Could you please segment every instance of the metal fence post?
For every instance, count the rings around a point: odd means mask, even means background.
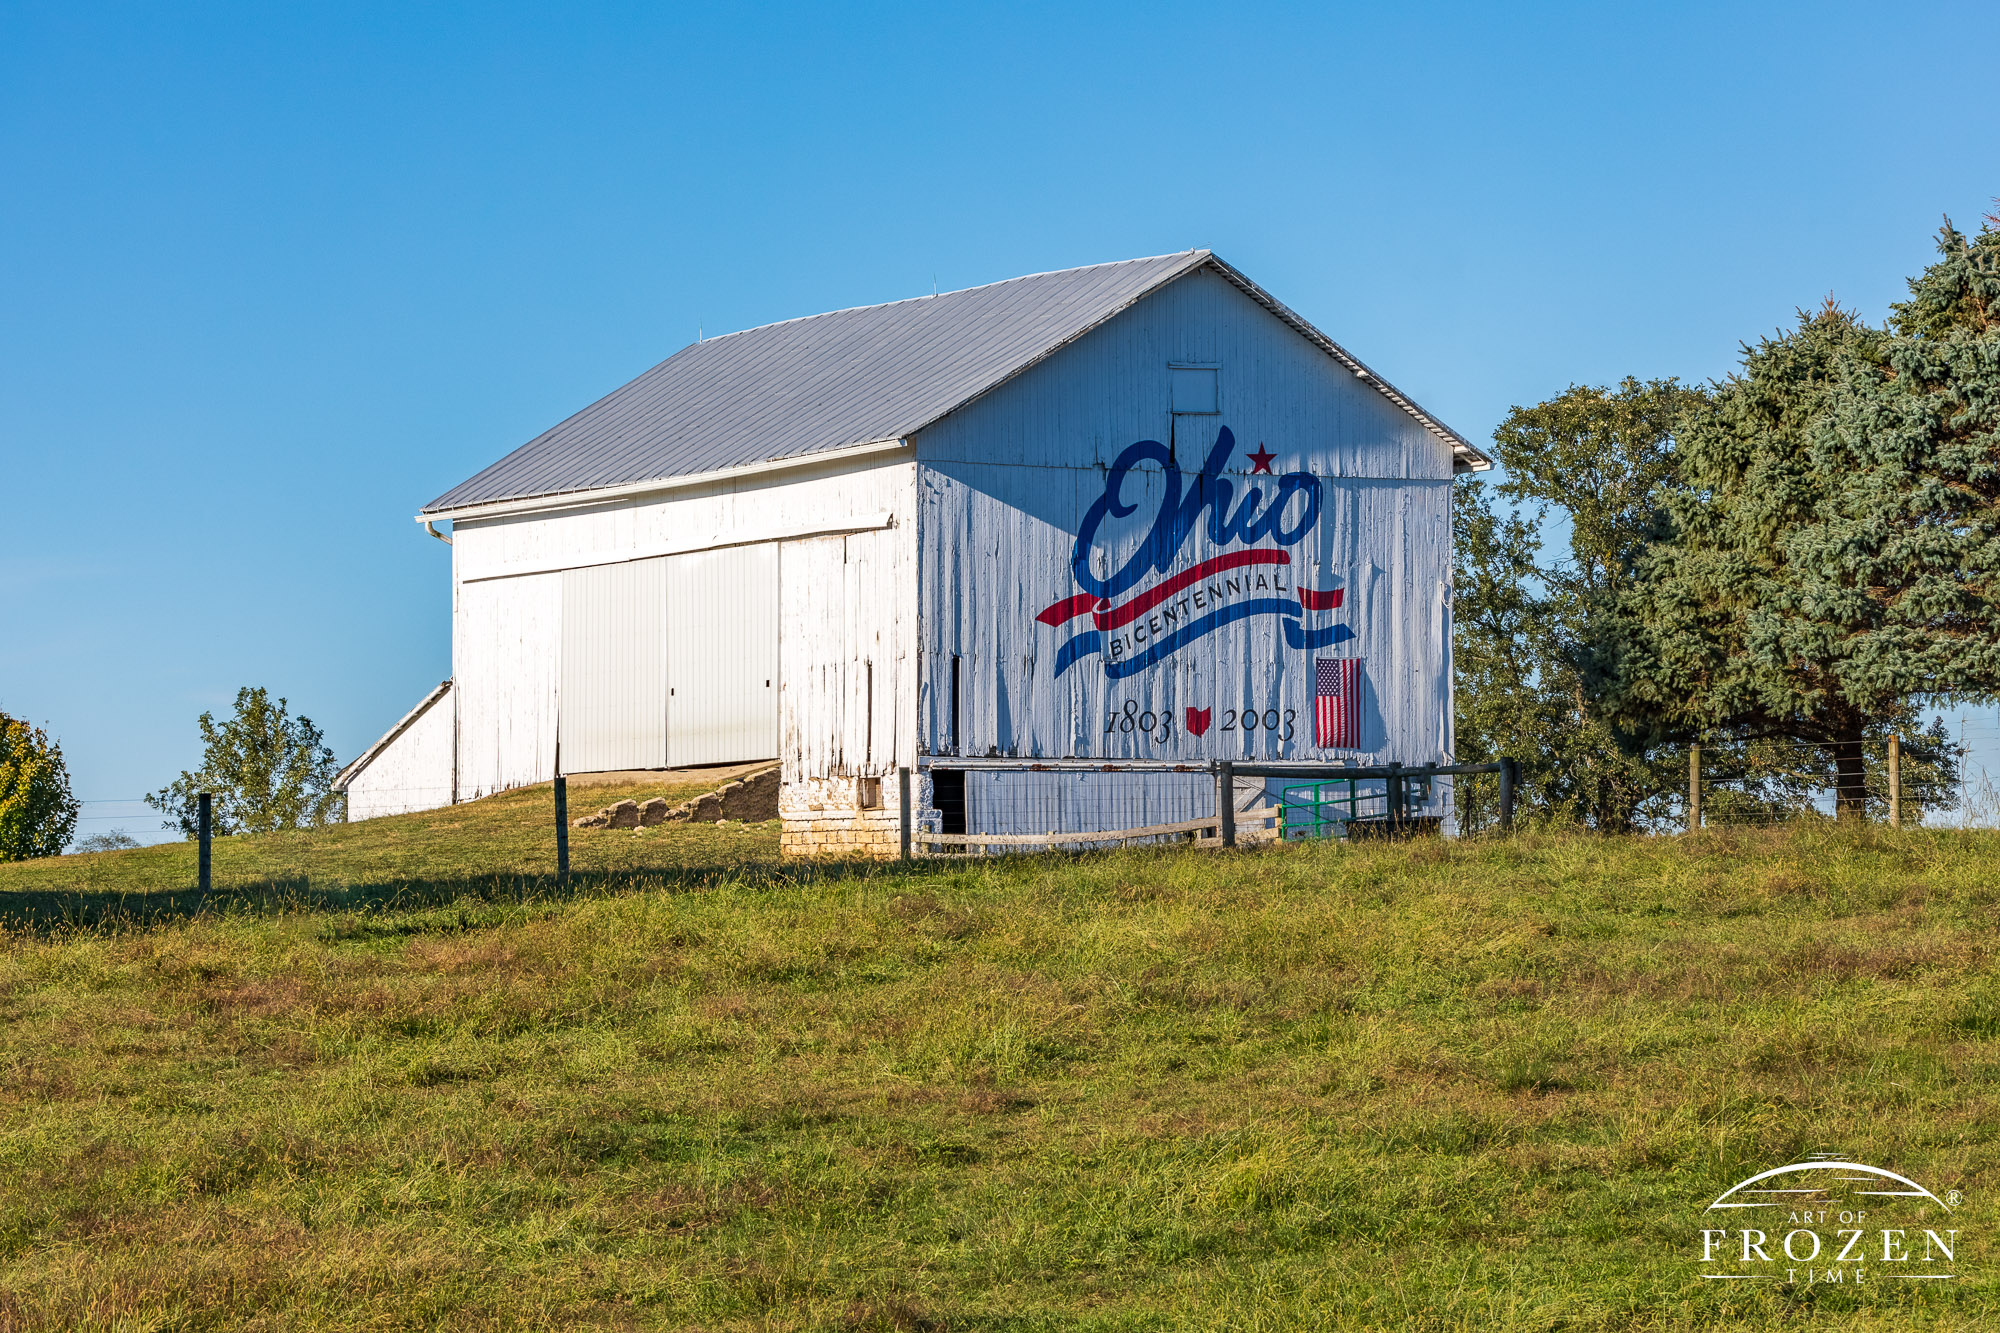
[[[198,833],[198,889],[204,893],[209,892],[211,884],[212,793],[204,792],[197,793]]]
[[[569,875],[569,860],[567,831],[568,825],[567,816],[566,777],[558,773],[554,779],[554,793],[556,828],[557,874],[559,883],[566,882]]]
[[[1690,756],[1687,831],[1698,831],[1702,824],[1701,795],[1701,746],[1697,743],[1691,746]]]
[[[1236,846],[1236,821],[1234,764],[1224,760],[1217,765],[1216,792],[1219,840],[1223,847],[1232,848]]]
[[[898,768],[900,807],[900,859],[906,863],[911,859],[913,819],[912,804],[912,773],[908,766]]]
[[[1891,735],[1888,743],[1889,823],[1892,828],[1900,827],[1900,735]]]
[[[1516,763],[1513,759],[1503,756],[1499,762],[1499,825],[1502,831],[1511,831],[1514,816]]]

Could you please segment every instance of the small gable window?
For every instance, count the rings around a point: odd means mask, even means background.
[[[1169,367],[1171,403],[1171,411],[1176,414],[1218,414],[1221,410],[1219,400],[1219,368],[1212,366],[1173,365]]]

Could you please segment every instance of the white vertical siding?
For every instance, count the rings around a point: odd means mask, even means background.
[[[561,631],[561,574],[546,574],[460,585],[454,641],[455,686],[451,697],[458,699],[459,799],[470,799],[552,778],[554,772]]]
[[[461,795],[467,798],[550,777],[564,638],[563,581],[582,587],[598,572],[663,562],[675,590],[664,590],[662,677],[675,692],[684,673],[695,695],[684,708],[678,692],[667,699],[665,761],[674,765],[785,756],[788,778],[881,775],[915,758],[915,466],[906,456],[862,460],[556,513],[468,521],[454,526],[454,570],[459,586],[454,650],[461,703]],[[564,718],[563,766],[582,771]],[[649,558],[665,542],[680,550],[705,542],[715,549]],[[773,530],[840,534],[772,542]],[[628,671],[644,673],[644,663],[628,652]],[[517,573],[523,565],[556,569],[549,573]],[[872,727],[867,683],[874,676]],[[590,568],[562,570],[569,560]]]
[[[1074,526],[1042,519],[1007,494],[1010,484],[1066,482],[1062,469],[953,469],[968,475],[929,478],[922,559],[941,576],[926,587],[924,727],[926,748],[943,752],[950,729],[950,658],[961,656],[960,754],[1189,760],[1268,758],[1420,763],[1439,759],[1449,745],[1447,624],[1440,590],[1449,576],[1449,554],[1439,524],[1449,507],[1449,482],[1326,482],[1321,527],[1292,549],[1293,564],[1269,571],[1277,597],[1296,598],[1298,587],[1342,590],[1341,609],[1298,617],[1303,625],[1345,625],[1354,637],[1316,650],[1289,648],[1277,617],[1261,617],[1226,626],[1140,674],[1107,679],[1100,653],[1055,674],[1057,651],[1088,619],[1055,628],[1036,621],[1038,612],[1075,591],[1069,575]],[[1362,749],[1326,752],[1313,744],[1315,662],[1321,658],[1360,657],[1364,663]],[[1208,731],[1197,737],[1187,727],[1187,708],[1209,710]],[[1260,725],[1246,732],[1239,724],[1244,709],[1255,711]],[[1152,716],[1151,733],[1123,726],[1128,712],[1136,723]],[[1182,565],[1211,553],[1203,544]],[[1231,571],[1251,580],[1266,570]],[[1276,730],[1261,725],[1275,712]]]
[[[851,747],[846,683],[850,661],[844,638],[846,619],[846,537],[826,537],[786,543],[780,554],[782,576],[780,650],[781,669],[780,752],[785,783],[839,772]]]
[[[1286,461],[1310,449],[1314,470],[1322,476],[1449,479],[1452,467],[1450,448],[1404,411],[1215,273],[1202,271],[1174,282],[1026,372],[920,433],[919,461],[1092,468],[1106,467],[1126,445],[1145,438],[1173,444],[1185,456],[1184,441],[1176,440],[1171,397],[1174,366],[1216,367],[1220,416],[1208,421],[1230,424],[1247,449],[1263,440]],[[1423,397],[1421,377],[1392,376]],[[1203,417],[1182,415],[1178,424],[1184,429]],[[1210,424],[1197,443],[1214,439]],[[1201,465],[1182,456],[1184,469]]]
[[[350,822],[388,815],[433,809],[453,803],[454,709],[450,691],[435,694],[417,716],[400,724],[403,729],[377,751],[362,769],[347,780],[347,817]]]
[[[663,637],[666,560],[654,559],[569,570],[562,573],[562,643],[559,700],[563,771],[590,772],[664,767],[667,762],[668,688]]]
[[[1450,451],[1444,443],[1227,283],[1200,273],[1177,283],[919,436],[924,748],[937,753],[948,743],[951,657],[961,658],[960,754],[1205,760],[1225,758],[1424,763],[1449,754]],[[1225,623],[1131,675],[1111,671],[1111,644],[1057,672],[1059,650],[1094,627],[1089,612],[1050,626],[1036,616],[1080,591],[1071,562],[1084,515],[1106,490],[1107,470],[1129,445],[1154,439],[1171,452],[1184,504],[1222,427],[1235,439],[1222,474],[1237,505],[1254,489],[1268,502],[1284,473],[1308,473],[1321,496],[1318,519],[1292,542],[1231,537],[1217,544],[1200,522],[1165,569],[1111,601],[1123,602],[1211,558],[1253,550],[1282,555],[1286,563],[1233,569],[1219,599],[1192,609],[1171,599],[1125,628],[1158,638],[1247,599],[1293,608]],[[1316,662],[1354,656],[1363,660],[1362,746],[1330,750],[1315,744]],[[1100,526],[1089,567],[1100,577],[1143,546],[1168,488],[1156,462],[1127,474],[1120,496],[1132,511]],[[1216,368],[1216,415],[1174,413],[1175,368],[1192,364]],[[1343,593],[1338,610],[1306,611],[1299,589]],[[1338,626],[1352,637],[1314,646],[1304,633]]]
[[[778,672],[779,561],[777,544],[767,543],[675,556],[667,559],[666,604],[668,610],[667,673],[672,693],[667,702],[669,762],[676,767],[776,757],[778,750]]]
[[[916,761],[915,542],[907,522],[896,529],[787,543],[783,550],[782,677],[785,691],[781,753],[787,782],[816,778],[883,776]]]

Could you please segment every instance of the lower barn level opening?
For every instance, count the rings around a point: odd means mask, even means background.
[[[1187,841],[1211,844],[1415,834],[1442,831],[1451,802],[1451,780],[1457,773],[1498,772],[1500,765],[1363,768],[1256,768],[1245,772],[1230,764],[1145,769],[1044,763],[997,764],[990,761],[971,768],[929,767],[914,786],[909,852],[919,855],[974,855],[1043,849],[1085,850],[1094,847]]]

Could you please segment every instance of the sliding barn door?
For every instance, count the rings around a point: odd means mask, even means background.
[[[666,679],[664,605],[666,559],[655,559],[563,571],[560,730],[562,771],[581,772],[660,768],[667,764],[668,683]]]
[[[672,556],[666,560],[667,654],[667,752],[672,766],[729,763],[776,757],[778,750],[778,547],[773,543]]]

